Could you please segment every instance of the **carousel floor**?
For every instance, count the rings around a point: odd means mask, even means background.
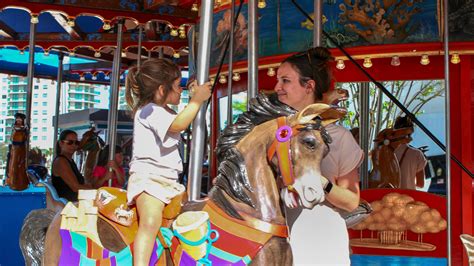
[[[351,266],[396,266],[400,265],[407,266],[447,266],[447,258],[414,257],[390,256],[361,255],[351,255]]]

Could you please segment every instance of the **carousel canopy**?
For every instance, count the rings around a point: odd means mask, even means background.
[[[35,24],[34,42],[35,46],[35,77],[56,78],[60,54],[64,54],[64,80],[99,83],[108,83],[117,41],[117,23],[122,22],[122,33],[121,70],[122,74],[129,66],[136,64],[139,53],[143,59],[150,57],[157,57],[161,54],[182,66],[187,66],[188,45],[187,36],[190,29],[196,22],[198,13],[192,5],[198,2],[189,0],[172,1],[156,0],[145,1],[141,0],[98,0],[93,2],[85,0],[25,0],[21,1],[1,0],[0,5],[0,72],[26,76],[29,54],[29,44],[31,33],[31,23]],[[141,35],[141,50],[137,47]]]

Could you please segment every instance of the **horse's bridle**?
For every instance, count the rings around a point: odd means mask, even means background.
[[[291,138],[297,135],[300,131],[307,130],[317,130],[321,132],[322,138],[329,150],[328,144],[331,143],[331,139],[329,135],[322,124],[322,118],[318,116],[314,119],[315,123],[307,124],[303,125],[299,124],[292,127],[288,126],[286,117],[281,117],[277,118],[278,128],[276,132],[276,137],[267,151],[267,158],[270,162],[276,154],[278,159],[278,166],[280,177],[282,178],[283,184],[290,191],[296,192],[293,186],[295,179],[293,171],[293,162],[291,156]]]

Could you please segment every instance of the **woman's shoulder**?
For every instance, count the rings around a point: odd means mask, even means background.
[[[348,129],[340,125],[338,125],[334,123],[333,123],[326,126],[326,131],[334,138],[343,138],[348,136],[348,135],[352,136],[352,135]]]

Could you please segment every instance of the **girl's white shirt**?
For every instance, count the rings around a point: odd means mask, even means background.
[[[169,111],[163,107],[153,103],[150,103],[137,110],[134,119],[133,144],[133,153],[130,165],[130,172],[136,173],[153,174],[157,174],[172,179],[177,179],[179,174],[182,170],[182,160],[179,154],[178,147],[180,139],[180,133],[168,132],[169,129],[177,114]]]

